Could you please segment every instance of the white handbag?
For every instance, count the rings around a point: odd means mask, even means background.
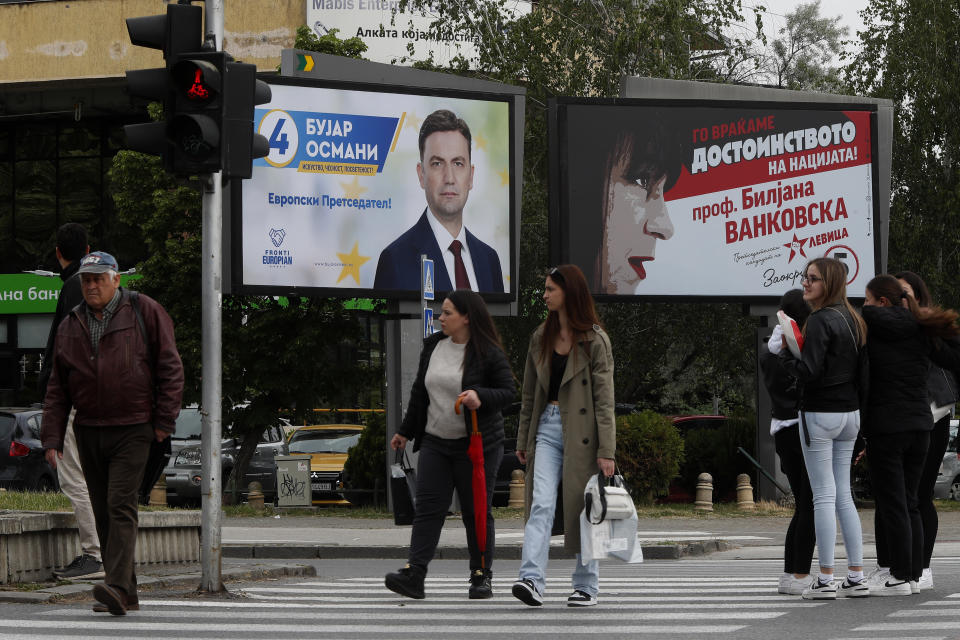
[[[598,472],[594,482],[588,482],[584,496],[584,507],[587,520],[592,524],[599,524],[606,520],[618,520],[633,517],[636,513],[635,506],[621,475],[613,475],[608,478],[603,476],[602,472]]]

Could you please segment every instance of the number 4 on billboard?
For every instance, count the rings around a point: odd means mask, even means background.
[[[286,151],[289,146],[287,135],[286,133],[280,133],[286,120],[283,118],[279,118],[271,135],[269,141],[270,149],[277,149],[281,155],[285,155]]]

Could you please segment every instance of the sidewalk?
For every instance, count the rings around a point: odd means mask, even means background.
[[[222,533],[223,567],[222,574],[224,582],[317,575],[314,560],[365,558],[406,559],[410,526],[398,527],[390,520],[315,516],[281,517],[271,518],[224,518]],[[640,519],[637,533],[646,559],[676,559],[709,553],[713,559],[780,559],[789,517],[708,517]],[[137,569],[142,589],[161,594],[192,591],[201,583],[199,564],[143,566]],[[0,602],[47,602],[89,599],[90,583],[79,583],[30,591],[0,590]],[[496,541],[498,559],[520,559],[523,531],[522,518],[498,519]],[[960,556],[960,512],[941,512],[937,546],[934,557]],[[436,555],[440,559],[466,558],[466,547],[462,521],[457,516],[446,520]],[[869,567],[875,556],[872,509],[860,509],[866,563]],[[565,556],[561,537],[553,537],[551,555]],[[837,558],[846,558],[838,533]]]

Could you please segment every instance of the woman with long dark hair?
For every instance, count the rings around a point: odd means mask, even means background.
[[[870,384],[864,433],[872,487],[876,505],[876,524],[880,538],[878,562],[888,562],[889,570],[875,572],[870,578],[870,590],[873,595],[909,595],[920,588],[917,583],[922,574],[924,550],[924,530],[918,502],[920,480],[930,443],[930,434],[934,426],[927,386],[931,360],[949,363],[950,350],[934,339],[956,336],[960,331],[956,325],[957,313],[933,307],[921,308],[898,280],[889,274],[874,277],[867,285],[863,316],[869,327]]]
[[[850,470],[853,447],[860,427],[859,397],[860,351],[866,340],[866,325],[846,298],[846,269],[840,261],[829,258],[816,258],[808,263],[802,276],[804,299],[812,310],[803,329],[804,345],[799,360],[786,348],[780,354],[782,367],[803,384],[800,402],[800,440],[804,459],[813,494],[814,520],[820,569],[819,574],[802,593],[804,599],[829,599],[867,596],[870,592],[863,574],[862,530],[850,489]],[[838,585],[833,581],[837,519],[839,519],[848,560],[848,576]]]
[[[403,596],[424,599],[424,581],[429,563],[433,558],[454,489],[459,497],[470,557],[469,599],[492,598],[492,571],[495,531],[491,506],[497,473],[503,454],[504,427],[501,410],[515,398],[514,378],[492,319],[481,297],[470,290],[455,290],[444,299],[440,316],[441,332],[425,338],[416,379],[413,384],[406,413],[399,429],[390,442],[392,449],[404,449],[409,439],[415,440],[414,451],[419,451],[415,513],[407,565],[396,572],[387,574],[384,581],[387,588]],[[479,430],[482,434],[487,500],[487,544],[485,550],[479,547],[475,530],[472,485],[473,464],[467,454],[471,426],[469,412],[477,410]],[[454,407],[459,398],[466,410],[457,416]]]
[[[613,475],[616,438],[614,415],[613,358],[609,338],[601,327],[582,271],[574,265],[561,265],[551,270],[546,278],[543,298],[549,314],[531,337],[526,360],[517,441],[517,458],[527,465],[526,497],[527,511],[519,579],[513,585],[512,594],[529,606],[541,606],[544,589],[551,534],[561,480],[565,550],[577,554],[568,606],[590,606],[596,604],[599,587],[599,562],[593,561],[583,564],[580,560],[580,535],[579,516],[584,507],[583,492],[589,478],[600,470],[606,476]]]
[[[955,373],[956,367],[946,369],[933,364],[928,374],[927,386],[934,425],[930,435],[930,442],[920,479],[918,491],[918,501],[924,541],[922,573],[917,585],[920,591],[934,588],[930,565],[939,525],[937,512],[933,500],[933,493],[939,471],[948,445],[950,432],[950,421],[959,395]],[[910,271],[903,271],[895,274],[906,294],[913,297],[921,309],[933,307],[934,303],[928,288],[920,275]],[[878,568],[889,570],[889,559],[883,554],[885,550],[885,537],[882,541],[881,527],[875,527],[876,531]],[[960,344],[956,339],[944,341],[944,346],[950,348],[955,356]]]
[[[794,499],[794,511],[784,540],[784,571],[779,580],[778,593],[800,595],[810,582],[809,575],[816,538],[814,524],[812,491],[803,458],[798,413],[801,389],[797,379],[785,372],[777,353],[786,348],[780,324],[774,326],[765,351],[761,353],[759,359],[765,385],[771,398],[772,412],[770,428],[780,462],[781,469],[786,476]],[[802,328],[810,313],[810,308],[804,300],[802,289],[791,289],[781,299],[779,307]]]

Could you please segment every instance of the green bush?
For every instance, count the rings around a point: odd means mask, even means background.
[[[684,442],[679,432],[668,418],[649,410],[617,417],[617,452],[618,466],[635,501],[641,504],[652,504],[654,496],[666,495],[671,480],[675,477],[684,458]]]
[[[719,428],[699,428],[689,430],[684,436],[686,459],[680,474],[683,487],[692,493],[696,485],[699,474],[706,472],[713,476],[714,496],[715,501],[735,500],[737,475],[747,473],[754,477],[755,467],[738,451],[738,447],[743,447],[750,455],[755,457],[755,444],[756,422],[752,416],[734,416],[729,418]]]
[[[373,504],[378,494],[383,495],[385,480],[386,414],[371,413],[357,444],[349,449],[343,472],[344,491],[345,497],[353,504],[366,505]]]

